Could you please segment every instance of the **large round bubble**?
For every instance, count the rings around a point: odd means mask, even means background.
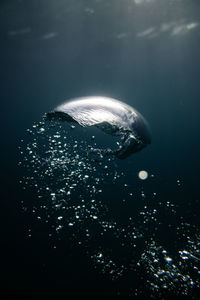
[[[59,117],[69,121],[75,122],[84,127],[93,126],[97,126],[104,131],[112,135],[120,135],[122,143],[118,149],[114,151],[107,149],[104,153],[111,153],[122,159],[125,158],[131,154],[139,151],[147,145],[151,143],[151,136],[149,127],[147,122],[142,115],[130,106],[116,99],[104,97],[86,97],[82,98],[77,98],[66,102],[56,108],[53,112],[48,114],[49,117]]]

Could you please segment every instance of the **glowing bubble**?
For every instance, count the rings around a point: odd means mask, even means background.
[[[148,177],[148,172],[144,170],[142,170],[138,173],[138,177],[142,180],[146,180]]]

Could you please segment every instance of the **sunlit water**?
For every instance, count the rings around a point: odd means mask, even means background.
[[[113,155],[104,155],[97,149],[102,149],[108,145],[112,148],[118,141],[113,137],[108,136],[97,128],[83,128],[78,125],[57,120],[49,120],[45,118],[39,123],[34,125],[27,133],[19,148],[21,158],[19,164],[22,175],[20,182],[24,193],[31,192],[35,197],[34,203],[28,199],[21,202],[24,213],[31,213],[40,222],[49,224],[47,235],[54,240],[55,233],[62,239],[68,238],[73,247],[81,247],[85,256],[89,257],[94,268],[111,280],[120,282],[124,280],[131,282],[136,278],[140,284],[136,287],[130,285],[129,295],[142,296],[144,292],[144,282],[152,298],[165,295],[167,292],[171,295],[192,295],[193,290],[200,287],[200,236],[197,228],[185,222],[174,199],[166,199],[158,186],[158,177],[149,170],[138,177],[139,170],[133,170],[125,160],[121,161]],[[169,236],[167,232],[171,232],[170,239],[171,246],[167,249]],[[181,184],[178,179],[177,183],[177,190]],[[162,235],[166,229],[166,238]],[[31,227],[28,234],[31,238]],[[148,183],[148,189],[145,185],[144,181]],[[52,243],[56,248],[56,240]]]

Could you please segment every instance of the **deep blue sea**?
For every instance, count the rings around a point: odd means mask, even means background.
[[[199,158],[200,148],[199,120],[200,106],[200,2],[196,0],[56,0],[0,0],[0,58],[1,140],[1,219],[2,223],[1,246],[1,293],[5,295],[3,299],[13,299],[18,296],[22,299],[68,299],[72,293],[76,296],[126,296],[142,299],[200,298],[200,194],[199,183],[200,162]],[[115,157],[90,157],[87,150],[98,140],[104,148],[109,142],[116,142],[114,137],[96,128],[86,128],[57,120],[45,120],[43,116],[68,99],[89,96],[99,96],[115,98],[137,109],[149,123],[152,133],[152,143],[142,150],[122,160]],[[137,175],[143,170],[148,176],[144,181]]]

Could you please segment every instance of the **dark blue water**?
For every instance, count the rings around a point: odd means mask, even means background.
[[[1,173],[2,251],[3,292],[9,295],[29,298],[57,296],[67,298],[72,291],[76,295],[125,295],[152,298],[182,296],[199,299],[200,248],[199,211],[200,207],[199,182],[200,160],[199,116],[200,68],[200,5],[198,1],[131,0],[119,1],[72,1],[68,0],[48,1],[16,1],[7,0],[0,3],[0,23],[1,45],[0,49],[1,115]],[[50,167],[46,163],[41,167],[31,163],[32,154],[26,165],[25,161],[28,142],[32,150],[35,137],[40,148],[36,151],[40,161],[44,159],[43,146],[49,147],[48,137],[63,130],[59,123],[52,134],[47,130],[42,136],[32,125],[41,122],[44,114],[68,98],[99,95],[117,98],[136,108],[150,123],[153,138],[152,144],[142,151],[122,161],[112,162],[107,176],[103,168],[107,163],[90,170],[90,176],[87,183],[74,188],[72,199],[65,212],[55,210],[56,200],[52,203],[44,191],[47,186],[47,177],[40,177]],[[51,165],[51,193],[58,192],[58,188],[63,188],[65,170],[59,165],[56,171]],[[88,218],[86,209],[79,215],[80,223],[75,217],[75,211],[83,199],[90,215],[94,208],[97,218]],[[95,194],[90,193],[91,187],[96,184],[95,178],[100,178],[102,192]],[[74,145],[74,132],[69,130],[67,142],[69,147],[65,160]],[[70,168],[77,171],[76,164],[83,160],[89,169],[84,153],[73,163],[69,163]],[[146,170],[150,176],[142,182],[138,177],[139,170]],[[37,166],[37,175],[32,182],[39,185],[34,188],[29,177]],[[56,221],[60,215],[64,223],[62,230],[55,230],[60,223]],[[29,178],[25,192],[19,181]],[[84,139],[87,133],[79,131],[78,144]],[[59,150],[57,142],[53,149],[58,160]],[[79,184],[78,177],[71,176],[72,184]],[[82,178],[87,174],[81,169],[78,175]],[[40,207],[44,205],[48,206],[48,214]],[[68,224],[73,221],[77,226],[72,229]],[[27,128],[33,129],[33,134],[26,133]],[[119,176],[112,182],[115,170]],[[21,156],[19,146],[24,147]],[[24,168],[17,166],[20,160]],[[38,198],[38,188],[42,197]],[[134,232],[136,238],[129,237]]]

